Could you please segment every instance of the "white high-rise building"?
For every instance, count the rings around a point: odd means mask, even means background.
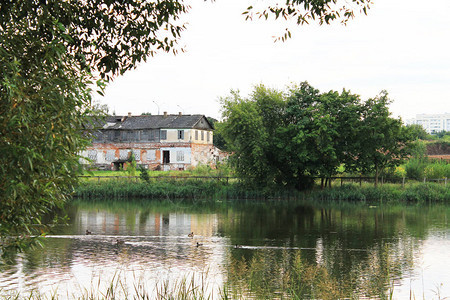
[[[450,131],[450,113],[446,113],[442,114],[417,114],[415,118],[406,120],[406,125],[416,124],[420,125],[430,134],[434,134],[443,131]]]

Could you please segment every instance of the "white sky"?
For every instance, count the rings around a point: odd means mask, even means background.
[[[391,105],[392,114],[407,119],[421,113],[450,113],[450,0],[375,0],[367,16],[361,14],[344,26],[338,23],[331,25],[291,26],[292,38],[284,42],[274,42],[273,36],[281,34],[288,24],[282,22],[246,21],[241,14],[250,3],[262,3],[257,0],[217,0],[213,3],[201,0],[192,0],[192,8],[186,17],[188,24],[180,45],[185,45],[186,52],[176,55],[161,53],[110,83],[101,102],[120,115],[147,112],[154,114],[166,112],[175,114],[181,111],[185,114],[201,114],[221,119],[219,98],[227,96],[232,89],[241,91],[241,95],[246,96],[252,91],[254,85],[261,84],[283,90],[288,84],[306,81],[322,92],[347,89],[365,99],[376,96],[384,88],[395,102]]]

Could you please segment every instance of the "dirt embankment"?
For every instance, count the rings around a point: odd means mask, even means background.
[[[427,144],[427,154],[430,155],[450,155],[450,142],[433,142],[435,143],[431,143]]]
[[[432,158],[442,160],[450,161],[450,142],[433,142],[435,143],[431,143],[427,144],[427,154],[429,158]]]

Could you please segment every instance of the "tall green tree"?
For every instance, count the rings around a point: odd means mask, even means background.
[[[281,93],[274,90],[268,89],[263,86],[258,86],[248,99],[242,99],[238,92],[232,92],[230,96],[222,99],[223,111],[223,117],[227,120],[217,129],[226,142],[228,150],[233,153],[230,159],[230,163],[234,166],[237,172],[245,179],[251,179],[251,181],[259,185],[269,186],[273,185],[279,173],[277,166],[277,156],[275,141],[278,121],[281,116],[279,112],[283,110],[284,105]]]
[[[15,0],[0,2],[0,179],[0,251],[8,247],[21,247],[23,235],[36,236],[47,230],[40,224],[44,216],[63,204],[68,198],[76,181],[78,168],[78,154],[89,142],[88,117],[94,113],[91,107],[92,88],[102,92],[104,84],[91,74],[107,79],[131,69],[138,63],[159,50],[166,51],[173,49],[176,41],[184,27],[175,23],[177,19],[188,7],[179,1],[142,2],[138,1],[105,1],[95,0],[86,2],[50,0]]]
[[[391,117],[388,106],[392,102],[388,97],[388,92],[382,91],[379,96],[367,100],[364,104],[362,114],[361,124],[358,128],[358,144],[359,150],[356,155],[357,159],[355,161],[357,169],[364,173],[373,173],[375,176],[375,185],[377,185],[381,173],[387,168],[400,165],[405,158],[410,154],[412,137],[406,128],[402,125],[402,121]]]
[[[356,141],[355,136],[360,108],[359,97],[344,90],[342,93],[331,91],[327,93],[321,93],[306,82],[302,82],[298,87],[291,88],[290,95],[287,100],[287,106],[285,119],[287,123],[279,130],[285,133],[281,141],[282,149],[290,150],[286,160],[291,166],[295,166],[296,170],[290,177],[298,178],[299,183],[307,179],[304,177],[319,176],[324,180],[336,174],[341,164],[345,161]]]
[[[221,131],[233,154],[231,158],[239,175],[248,179],[253,179],[257,185],[268,186],[273,185],[294,187],[298,189],[309,188],[313,177],[321,177],[323,182],[337,174],[340,166],[344,165],[347,171],[356,171],[366,174],[375,174],[377,185],[380,174],[386,169],[398,165],[411,151],[411,143],[414,139],[412,132],[402,125],[401,120],[390,117],[388,106],[390,102],[385,92],[372,99],[362,102],[359,96],[344,90],[340,93],[333,91],[322,93],[304,81],[300,85],[291,87],[286,93],[267,89],[262,86],[257,87],[249,99],[243,99],[235,94],[224,101],[223,112],[224,121],[221,126]]]

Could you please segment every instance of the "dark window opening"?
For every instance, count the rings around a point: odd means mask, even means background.
[[[164,150],[163,153],[163,164],[169,164],[170,162],[170,151],[166,150]]]
[[[184,139],[184,130],[178,130],[178,139]]]

